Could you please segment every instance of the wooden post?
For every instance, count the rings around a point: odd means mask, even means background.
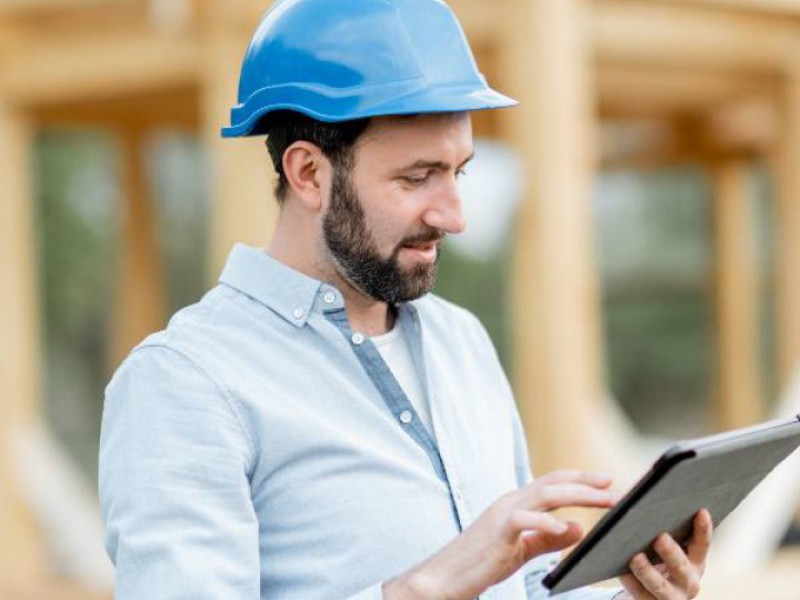
[[[122,189],[125,206],[121,242],[118,286],[111,346],[112,366],[116,367],[134,346],[149,334],[165,327],[167,307],[163,262],[156,236],[154,212],[142,157],[143,132],[137,130],[122,130],[119,135],[120,147]]]
[[[776,321],[779,390],[786,390],[794,374],[800,366],[800,277],[797,272],[800,265],[800,168],[800,70],[800,62],[795,63],[785,79],[783,110],[784,124],[775,163],[776,198],[775,215],[775,236],[776,244],[775,265]]]
[[[758,259],[748,184],[748,163],[744,160],[730,160],[716,167],[714,207],[716,250],[716,302],[717,347],[715,420],[718,428],[724,430],[748,425],[758,421],[763,412],[761,389],[759,350],[759,278]]]
[[[512,287],[514,357],[513,380],[519,406],[525,424],[535,470],[540,473],[558,467],[592,467],[592,436],[599,434],[591,419],[603,395],[599,324],[599,307],[591,216],[592,173],[594,169],[595,123],[590,50],[586,36],[587,0],[517,0],[508,4],[501,88],[520,100],[520,106],[503,112],[506,136],[520,152],[527,188],[516,219]]]
[[[0,395],[0,533],[0,596],[4,583],[32,579],[38,572],[44,553],[41,535],[23,501],[20,491],[12,445],[13,437],[41,418],[41,377],[40,308],[37,269],[37,250],[35,234],[36,204],[31,184],[32,137],[30,124],[0,97],[0,281],[3,287],[0,314],[0,380],[4,389]]]
[[[215,281],[233,244],[239,242],[260,246],[266,245],[276,222],[278,212],[273,191],[272,169],[262,137],[223,140],[220,136],[221,127],[228,124],[231,107],[236,103],[240,67],[249,39],[249,33],[230,31],[221,26],[207,33],[205,52],[202,99],[205,137],[209,153],[209,164],[213,166],[212,179],[212,216],[210,278]],[[215,20],[212,8],[209,16],[211,23]]]

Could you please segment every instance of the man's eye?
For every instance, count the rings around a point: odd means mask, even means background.
[[[411,185],[420,185],[424,183],[427,179],[428,175],[423,176],[404,176],[403,179],[406,182]]]
[[[467,171],[465,169],[461,168],[456,171],[456,177],[459,177],[467,175]]]

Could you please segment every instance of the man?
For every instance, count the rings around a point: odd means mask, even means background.
[[[197,304],[177,313],[165,331],[150,336],[125,360],[107,389],[100,453],[100,495],[107,526],[107,548],[117,568],[117,598],[344,599],[472,599],[519,600],[546,596],[539,582],[562,550],[582,537],[579,525],[554,518],[548,511],[565,506],[611,507],[608,477],[582,472],[552,472],[532,481],[522,429],[509,387],[485,330],[471,314],[431,294],[441,239],[464,230],[456,181],[473,154],[469,111],[514,105],[514,101],[486,87],[450,9],[436,0],[286,0],[275,5],[258,30],[243,64],[240,95],[227,136],[266,134],[279,179],[276,194],[282,210],[268,249],[235,247],[217,285]],[[712,529],[708,514],[700,513],[687,553],[666,535],[656,546],[665,563],[658,567],[637,556],[619,590],[580,590],[563,596],[570,599],[651,598],[669,600],[696,596]]]

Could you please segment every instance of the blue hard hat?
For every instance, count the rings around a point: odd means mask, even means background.
[[[449,7],[441,0],[279,0],[268,12],[255,33],[242,65],[237,105],[231,110],[231,126],[222,129],[223,137],[238,137],[265,133],[258,123],[269,113],[278,110],[294,110],[321,121],[336,122],[373,116],[466,111],[513,106],[516,101],[491,89],[478,69],[462,29]]]

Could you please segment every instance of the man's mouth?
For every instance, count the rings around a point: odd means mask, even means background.
[[[408,254],[417,259],[427,262],[432,262],[436,260],[438,250],[436,241],[422,243],[403,245],[402,248]]]

